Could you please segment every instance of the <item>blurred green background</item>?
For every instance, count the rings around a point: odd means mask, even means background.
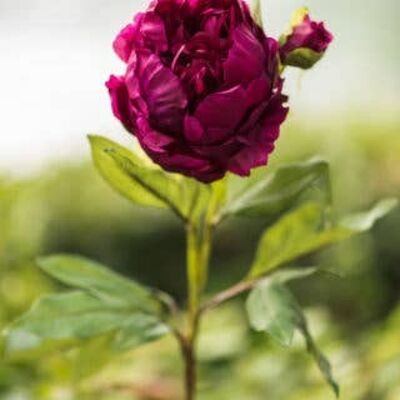
[[[96,173],[90,163],[83,131],[93,129],[129,142],[111,115],[107,97],[101,85],[114,61],[104,60],[97,54],[112,56],[109,45],[114,32],[145,2],[119,1],[58,2],[58,9],[48,1],[31,1],[31,7],[24,7],[21,1],[1,0],[0,5],[0,50],[15,51],[27,35],[31,35],[31,47],[1,67],[4,77],[12,70],[21,71],[22,80],[6,82],[1,104],[3,127],[0,137],[0,264],[0,330],[23,311],[42,293],[63,290],[40,273],[34,263],[36,256],[57,252],[78,253],[105,263],[121,273],[170,292],[182,300],[185,294],[184,234],[178,222],[167,213],[135,207],[112,192]],[[308,3],[319,18],[325,19],[336,35],[336,42],[321,64],[308,74],[288,73],[288,89],[292,98],[292,113],[283,131],[270,165],[270,171],[287,161],[297,161],[319,155],[331,161],[335,204],[338,213],[367,207],[384,196],[400,196],[400,173],[399,52],[397,43],[400,30],[396,17],[400,9],[397,0],[350,2],[343,0],[331,2],[313,0]],[[400,400],[400,213],[398,209],[377,224],[373,231],[303,261],[309,266],[317,256],[319,263],[336,274],[322,273],[291,285],[310,319],[311,330],[332,362],[345,400]],[[92,343],[82,351],[14,361],[0,358],[0,400],[173,400],[179,399],[181,366],[176,345],[168,338],[110,361],[99,343]],[[204,324],[200,346],[200,400],[326,400],[333,397],[298,339],[292,349],[283,349],[264,336],[249,332],[241,301],[234,301],[211,313]],[[211,269],[210,293],[225,288],[243,275],[253,256],[259,235],[267,221],[237,220],[221,227],[217,234]],[[289,12],[302,1],[265,1],[265,18],[276,32],[282,31]],[[12,27],[18,27],[12,41],[5,32]],[[68,89],[80,73],[79,89]],[[25,75],[28,61],[38,72]],[[18,118],[21,108],[27,111],[27,118]]]

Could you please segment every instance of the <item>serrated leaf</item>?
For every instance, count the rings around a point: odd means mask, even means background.
[[[397,204],[397,200],[389,199],[379,203],[368,212],[355,214],[344,218],[335,225],[326,225],[324,208],[320,204],[308,203],[289,213],[283,217],[263,234],[259,244],[255,259],[249,273],[250,278],[255,278],[308,254],[316,251],[326,246],[333,244],[370,229],[377,220],[387,214]]]
[[[151,313],[156,313],[160,311],[160,304],[152,295],[151,290],[114,272],[101,264],[80,256],[74,255],[61,254],[39,258],[37,262],[41,269],[53,278],[66,285],[76,288],[86,290],[92,294],[108,303],[119,305]]]
[[[316,191],[322,194],[323,201],[327,203],[331,202],[331,194],[329,174],[329,166],[327,162],[320,160],[310,160],[305,162],[290,164],[282,167],[273,173],[262,177],[231,197],[222,211],[222,216],[237,215],[251,217],[270,217],[276,216],[291,207],[299,200],[300,196],[304,196],[307,192],[310,194]]]
[[[316,345],[310,333],[305,316],[296,300],[287,287],[279,283],[272,278],[265,280],[255,287],[250,294],[247,301],[246,306],[250,324],[255,331],[264,331],[280,344],[287,347],[291,344],[294,333],[296,329],[302,334],[306,341],[307,351],[311,354],[324,377],[334,391],[337,397],[339,394],[339,387],[333,377],[331,366],[329,362]]]
[[[116,190],[133,202],[141,205],[168,208],[183,220],[190,219],[193,213],[206,206],[206,200],[209,190],[207,185],[177,174],[170,174],[155,166],[150,165],[127,149],[103,137],[97,136],[89,136],[95,165],[105,180]]]

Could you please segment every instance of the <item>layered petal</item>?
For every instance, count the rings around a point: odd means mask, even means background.
[[[147,51],[142,51],[137,53],[136,75],[139,77],[141,93],[148,106],[149,112],[149,117],[153,125],[160,130],[165,130],[170,133],[175,134],[181,133],[184,114],[185,109],[187,105],[187,99],[179,80],[169,68],[165,67],[158,56]]]
[[[123,62],[128,62],[129,58],[133,51],[137,46],[139,38],[139,31],[141,22],[144,16],[144,13],[138,13],[134,19],[133,23],[129,24],[120,31],[113,43],[113,47],[116,54],[120,57]]]
[[[281,94],[283,81],[279,77],[279,50],[277,40],[267,37],[259,26],[253,20],[246,4],[241,0],[153,0],[145,13],[138,14],[133,22],[121,31],[114,43],[114,48],[121,59],[127,63],[126,74],[122,77],[111,77],[107,84],[111,97],[113,112],[129,132],[135,135],[143,149],[153,161],[169,172],[178,172],[207,183],[222,178],[227,171],[242,175],[248,175],[251,169],[266,163],[279,135],[280,126],[287,116],[286,97]]]
[[[199,105],[196,110],[194,115],[204,129],[205,133],[202,138],[202,141],[206,143],[212,143],[224,139],[228,135],[232,135],[235,129],[246,113],[246,104],[242,101],[245,95],[245,91],[240,85],[228,90],[212,94],[205,98]]]
[[[232,38],[233,44],[231,48],[227,59],[224,64],[224,78],[226,85],[231,86],[239,84],[247,83],[259,77],[265,69],[265,65],[266,55],[262,45],[245,24],[239,26],[234,30]]]
[[[129,95],[123,78],[112,75],[106,83],[111,99],[112,109],[115,117],[119,119],[128,131],[134,132],[134,125],[131,118],[131,111],[129,101]]]

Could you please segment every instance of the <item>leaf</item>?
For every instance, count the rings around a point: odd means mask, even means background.
[[[307,277],[316,273],[319,269],[318,267],[299,267],[295,268],[291,268],[283,269],[274,273],[273,278],[274,282],[280,283],[284,283],[292,280],[301,279]]]
[[[6,352],[10,354],[25,354],[31,352],[44,353],[56,349],[62,349],[77,346],[81,348],[83,342],[110,333],[113,351],[122,351],[159,338],[168,332],[169,328],[162,322],[163,305],[151,290],[113,272],[102,265],[79,256],[61,255],[39,258],[39,265],[48,274],[64,284],[80,289],[73,292],[49,295],[39,299],[29,311],[11,325],[5,332]]]
[[[37,262],[41,269],[53,278],[67,285],[75,288],[87,290],[91,294],[101,299],[110,304],[121,305],[146,312],[157,313],[160,311],[160,304],[152,295],[151,290],[117,274],[101,264],[80,256],[61,254],[39,258]]]
[[[98,136],[89,136],[94,162],[97,168],[105,180],[115,189],[127,198],[137,204],[141,205],[168,208],[174,212],[178,217],[184,220],[189,219],[195,210],[205,206],[204,198],[206,198],[209,191],[208,186],[192,179],[175,174],[166,173],[161,169],[146,163],[127,149],[105,138]]]
[[[332,368],[330,362],[318,347],[314,341],[312,336],[309,330],[308,325],[306,319],[302,313],[302,318],[301,323],[298,327],[304,338],[306,342],[307,350],[311,355],[314,359],[318,367],[328,384],[330,385],[336,396],[338,398],[340,394],[340,388],[333,376]]]
[[[10,326],[5,332],[6,341],[5,346],[7,354],[28,352],[34,350],[39,352],[49,350],[60,349],[77,346],[85,340],[109,333],[115,333],[115,349],[122,350],[139,345],[148,341],[156,339],[168,331],[167,327],[155,317],[141,313],[126,307],[113,306],[103,300],[83,291],[74,291],[74,292],[44,296],[36,302],[30,310]],[[140,325],[143,329],[135,331],[131,329],[126,333],[127,328],[131,326],[133,317],[136,322],[136,326]],[[120,335],[125,335],[125,346],[120,346]],[[152,321],[152,325],[147,324],[150,318]]]
[[[222,213],[224,216],[233,215],[238,215],[250,217],[268,217],[275,216],[293,206],[299,199],[303,195],[307,192],[311,194],[315,190],[323,195],[323,200],[328,203],[331,201],[331,195],[329,173],[329,166],[327,162],[319,160],[310,160],[305,162],[290,164],[282,167],[272,174],[263,177],[259,180],[250,184],[250,186],[242,190],[233,197],[224,208]]]
[[[137,182],[131,179],[128,174],[117,165],[114,160],[106,150],[113,149],[126,157],[136,164],[144,166],[142,161],[129,150],[110,140],[100,136],[90,135],[89,139],[91,147],[93,160],[96,167],[104,179],[117,191],[129,200],[139,205],[159,207],[166,207],[165,203],[144,188]]]
[[[326,225],[324,208],[319,204],[308,203],[289,213],[283,217],[263,234],[259,244],[255,259],[249,273],[249,278],[255,278],[263,275],[281,266],[324,247],[333,244],[370,229],[377,220],[385,215],[395,207],[397,200],[389,199],[379,203],[369,211],[346,217],[333,226]]]
[[[360,232],[367,231],[372,228],[376,221],[382,218],[398,206],[398,200],[394,198],[389,198],[381,201],[374,206],[370,211],[357,213],[347,216],[341,219],[340,225],[347,229],[351,231]]]
[[[306,319],[299,305],[294,297],[288,289],[283,285],[271,278],[263,281],[253,289],[248,298],[246,306],[250,324],[254,330],[266,332],[279,343],[284,346],[289,346],[292,342],[293,336],[296,329],[302,334],[305,339],[308,352],[312,355],[324,377],[334,391],[337,397],[339,394],[339,387],[333,377],[330,363],[317,347],[309,331]]]
[[[30,311],[14,322],[6,332],[6,351],[11,352],[30,349],[42,346],[48,341],[58,341],[62,346],[66,340],[77,341],[106,333],[119,327],[122,321],[129,313],[129,309],[123,309],[111,308],[101,300],[88,293],[78,291],[69,293],[44,296],[34,304]]]
[[[134,314],[127,319],[124,323],[124,326],[118,332],[115,337],[112,347],[117,351],[125,351],[131,348],[137,347],[139,345],[156,340],[169,332],[169,328],[165,324],[161,324],[159,320],[154,316],[141,314]]]
[[[292,342],[296,324],[297,313],[294,307],[293,299],[291,293],[284,287],[278,284],[273,283],[269,281],[264,281],[251,291],[246,304],[250,324],[254,330],[266,332],[283,346],[289,346]]]

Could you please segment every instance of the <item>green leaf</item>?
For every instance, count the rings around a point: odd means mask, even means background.
[[[318,267],[299,267],[295,268],[291,267],[292,268],[283,269],[278,271],[274,273],[273,278],[274,282],[280,283],[284,283],[293,280],[301,279],[312,275],[316,273],[319,269]]]
[[[40,268],[50,276],[66,285],[76,288],[86,290],[93,295],[112,305],[114,304],[128,307],[145,312],[156,313],[160,312],[160,304],[153,296],[151,290],[117,274],[101,264],[80,256],[61,254],[39,258],[37,262]]]
[[[266,332],[283,346],[289,346],[292,342],[293,337],[296,326],[297,311],[294,306],[293,298],[291,294],[285,287],[267,280],[258,285],[251,292],[246,303],[247,311],[250,323],[253,329],[259,332],[264,331]]]
[[[206,185],[189,178],[176,174],[165,173],[162,169],[147,163],[142,159],[136,156],[127,149],[105,138],[98,136],[89,136],[94,162],[97,168],[106,181],[115,189],[131,201],[140,205],[168,208],[183,220],[189,219],[196,210],[205,208],[207,202],[205,200],[209,194],[209,189]]]
[[[81,291],[44,296],[36,302],[30,310],[10,326],[5,332],[6,340],[5,347],[8,354],[16,353],[17,354],[32,351],[45,352],[49,350],[60,349],[77,346],[85,340],[109,333],[115,333],[115,349],[122,350],[141,344],[150,340],[154,340],[167,332],[167,327],[153,316],[138,312],[127,307],[113,305],[89,293]],[[141,325],[142,330],[133,331],[130,327],[134,318],[137,326]],[[124,335],[126,346],[120,346],[120,335]],[[148,322],[149,318],[154,322],[151,326]]]
[[[331,365],[329,361],[326,357],[321,351],[316,344],[309,330],[308,325],[306,319],[302,313],[302,317],[301,322],[298,328],[302,334],[306,342],[307,350],[311,355],[316,363],[319,369],[327,382],[331,387],[337,397],[339,397],[340,391],[339,385],[334,378]]]
[[[116,334],[112,347],[117,351],[124,351],[138,346],[142,344],[156,340],[169,332],[169,328],[164,324],[160,323],[159,319],[151,315],[139,314],[133,314],[124,322],[124,325]]]
[[[111,333],[113,351],[122,351],[156,339],[167,333],[169,329],[162,321],[163,304],[151,290],[113,272],[102,265],[82,257],[67,255],[56,255],[39,259],[39,265],[48,274],[59,281],[78,290],[73,292],[44,296],[25,314],[11,325],[6,332],[6,351],[10,354],[22,354],[31,352],[44,353],[52,350],[78,346],[83,347],[81,342]]]
[[[223,216],[233,215],[238,215],[250,217],[273,217],[293,206],[300,198],[308,193],[309,195],[317,193],[323,195],[323,201],[329,203],[331,200],[331,195],[329,175],[329,166],[327,162],[319,160],[310,160],[305,162],[290,164],[282,167],[273,173],[263,177],[259,180],[251,183],[250,185],[234,195],[228,202],[222,212]]]
[[[325,212],[322,206],[314,203],[308,203],[289,213],[283,217],[263,234],[259,244],[255,259],[248,275],[252,278],[259,277],[279,267],[324,247],[346,239],[352,236],[366,231],[372,227],[375,221],[387,214],[396,206],[398,200],[388,199],[379,203],[368,212],[355,214],[344,218],[335,225],[327,225],[325,219]]]
[[[100,136],[90,135],[89,139],[91,147],[93,160],[96,167],[104,179],[117,191],[129,200],[139,205],[159,207],[166,207],[165,203],[159,199],[155,195],[144,188],[141,184],[136,181],[131,179],[127,173],[119,167],[107,151],[112,149],[129,159],[135,164],[140,165],[144,168],[148,168],[140,159],[127,149],[110,140]]]
[[[370,210],[366,212],[362,212],[343,217],[340,222],[340,225],[352,232],[364,232],[369,230],[372,228],[376,221],[384,217],[395,208],[396,208],[398,204],[398,200],[394,198],[389,198],[383,200],[378,203]]]
[[[275,340],[283,346],[289,346],[292,342],[293,337],[295,330],[299,331],[305,339],[308,352],[312,355],[324,377],[334,391],[337,397],[339,394],[339,387],[333,377],[330,363],[317,347],[309,331],[306,319],[299,305],[294,297],[286,287],[275,280],[271,278],[263,281],[253,289],[248,298],[246,306],[250,323],[253,329],[260,332],[266,332]]]
[[[67,341],[77,341],[106,333],[119,327],[122,321],[129,313],[129,309],[111,308],[100,299],[81,291],[77,291],[69,293],[44,296],[34,304],[30,311],[14,322],[6,332],[6,348],[8,352],[30,349],[44,345],[48,341],[58,341],[62,346]]]

